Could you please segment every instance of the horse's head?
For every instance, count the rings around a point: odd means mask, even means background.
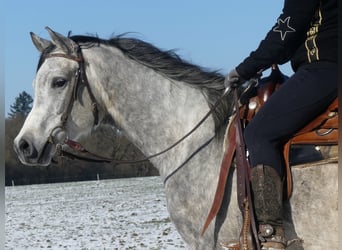
[[[78,139],[86,134],[90,134],[95,122],[95,116],[91,111],[92,97],[86,86],[82,75],[85,75],[82,55],[79,46],[72,40],[47,28],[51,38],[51,41],[43,39],[31,33],[32,40],[37,49],[41,52],[41,56],[36,75],[33,82],[34,92],[34,100],[33,107],[26,120],[20,132],[14,141],[14,147],[21,162],[27,165],[39,165],[44,166],[49,165],[56,151],[56,145],[64,142],[66,138],[70,138],[74,140]]]

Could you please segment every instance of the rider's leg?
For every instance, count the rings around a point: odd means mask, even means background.
[[[324,111],[337,95],[337,72],[336,68],[330,68],[326,69],[303,69],[298,71],[288,80],[281,87],[278,91],[273,94],[248,125],[245,130],[244,134],[252,168],[251,173],[251,183],[254,199],[256,214],[256,218],[261,228],[260,234],[263,234],[262,230],[269,225],[272,227],[276,234],[283,235],[282,224],[282,188],[280,188],[283,178],[284,172],[283,146],[288,138],[319,114]],[[264,237],[266,241],[270,241],[271,237]],[[278,244],[278,249],[285,249],[280,247]]]
[[[263,250],[267,246],[276,249],[284,249],[286,245],[285,234],[283,227],[282,206],[283,198],[282,200],[283,186],[283,182],[275,169],[269,166],[260,164],[253,168],[251,174],[251,182],[253,194],[253,203],[255,211],[255,216],[257,219],[259,230],[259,238],[262,242]]]

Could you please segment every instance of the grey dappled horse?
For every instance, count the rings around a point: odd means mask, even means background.
[[[222,94],[224,77],[216,72],[210,72],[183,61],[172,51],[164,52],[145,42],[135,39],[119,37],[108,40],[83,36],[66,37],[47,28],[52,41],[43,39],[31,33],[33,42],[41,54],[36,76],[33,83],[35,93],[33,107],[15,141],[15,148],[20,160],[27,165],[49,165],[56,151],[56,145],[61,144],[68,138],[74,141],[89,141],[92,137],[92,133],[106,121],[112,120],[145,155],[152,155],[167,148],[192,129],[201,120]],[[242,222],[242,218],[237,205],[235,171],[230,174],[223,204],[217,216],[202,237],[200,233],[211,206],[216,189],[223,152],[223,140],[222,131],[232,111],[231,99],[229,95],[205,122],[186,139],[170,150],[151,160],[152,164],[157,168],[164,183],[167,201],[167,207],[172,221],[190,249],[220,249],[222,244],[238,238]],[[285,207],[285,226],[288,239],[299,237],[304,240],[303,246],[293,245],[291,249],[337,249],[337,163],[303,168],[293,168],[294,187],[292,197]],[[107,146],[111,148],[115,141],[106,140]]]

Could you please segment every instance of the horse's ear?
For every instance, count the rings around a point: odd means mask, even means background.
[[[68,54],[75,54],[76,52],[77,45],[74,41],[69,38],[62,35],[56,32],[55,32],[48,27],[46,27],[47,31],[48,31],[53,43],[64,52]]]
[[[39,51],[42,53],[45,49],[52,45],[53,44],[49,41],[45,39],[39,37],[35,34],[32,32],[30,32],[30,35],[33,43],[38,50]]]

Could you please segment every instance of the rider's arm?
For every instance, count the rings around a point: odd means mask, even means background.
[[[290,60],[290,59],[300,45],[305,41],[307,32],[315,12],[319,6],[320,0],[285,0],[284,6],[281,14],[277,20],[276,24],[272,28],[267,34],[264,40],[261,41],[258,48],[254,51],[240,64],[236,68],[237,71],[242,78],[249,79],[257,74],[261,70],[269,68],[273,64],[282,64]]]

